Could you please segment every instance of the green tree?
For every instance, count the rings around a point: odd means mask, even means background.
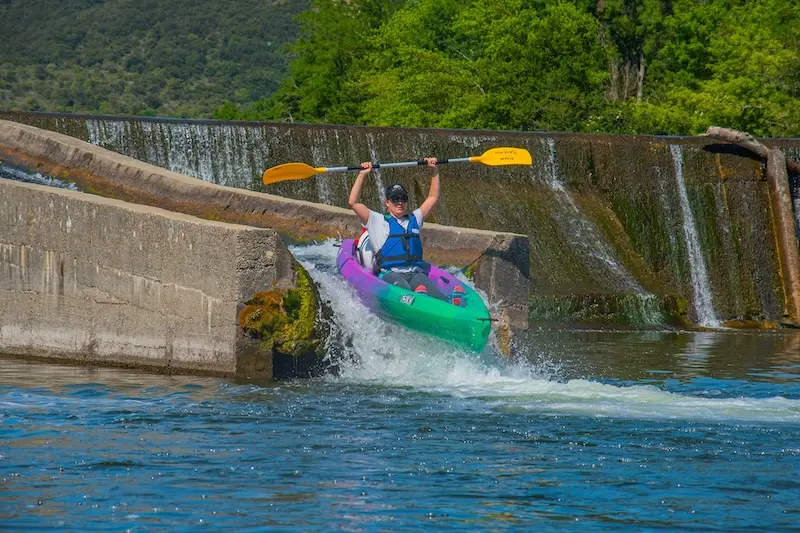
[[[561,1],[544,6],[520,0],[503,0],[460,2],[445,0],[424,0],[409,4],[381,29],[381,51],[374,56],[372,74],[363,80],[370,97],[365,106],[368,123],[400,125],[470,128],[537,129],[581,129],[581,125],[603,102],[603,90],[606,79],[603,50],[598,39],[598,22],[571,2]]]
[[[790,136],[800,134],[800,86],[798,81],[800,41],[796,29],[800,21],[800,5],[773,0],[712,0],[702,3],[691,0],[676,0],[673,5],[673,13],[664,19],[663,45],[651,62],[651,82],[643,102],[615,108],[611,113],[610,109],[593,125],[602,131],[611,131],[674,134],[694,134],[702,132],[710,125],[720,125],[745,130],[759,136]]]
[[[27,0],[0,4],[0,33],[3,37],[0,55],[1,71],[13,69],[18,75],[8,88],[0,93],[0,108],[30,109],[34,106],[52,110],[117,113],[156,113],[162,115],[208,116],[227,99],[243,104],[264,98],[274,93],[285,74],[287,63],[282,45],[295,39],[297,31],[293,17],[307,8],[311,1],[209,0],[200,3],[190,0]]]
[[[595,14],[600,23],[600,40],[605,44],[608,57],[609,78],[607,95],[610,102],[623,101],[633,98],[637,101],[642,101],[644,93],[648,65],[658,50],[662,34],[663,17],[666,6],[662,0],[604,0],[594,3]]]
[[[344,123],[361,123],[361,105],[364,99],[360,86],[356,81],[366,65],[365,60],[369,51],[373,46],[376,29],[390,17],[402,0],[314,0],[312,8],[298,17],[302,33],[301,38],[290,48],[293,58],[288,75],[273,98],[267,101],[257,103],[249,112],[243,111],[244,116],[294,121]]]

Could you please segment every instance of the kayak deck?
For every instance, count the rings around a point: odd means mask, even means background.
[[[457,285],[462,287],[465,292],[461,306],[387,283],[360,264],[355,255],[355,240],[349,239],[343,241],[337,260],[337,267],[340,273],[356,290],[361,300],[369,309],[385,319],[446,341],[456,346],[479,353],[486,346],[491,329],[491,317],[481,297],[469,286],[465,285],[451,274],[433,265],[429,265],[428,276],[444,295],[450,294]]]

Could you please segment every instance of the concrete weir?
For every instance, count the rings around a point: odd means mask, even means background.
[[[0,153],[31,168],[37,168],[51,175],[66,175],[83,190],[106,196],[206,218],[259,227],[272,228],[294,242],[321,238],[358,236],[361,230],[358,220],[350,210],[326,205],[214,184],[174,172],[131,158],[65,135],[9,121],[0,120]],[[528,305],[530,278],[530,245],[528,235],[446,226],[430,223],[425,226],[424,242],[426,259],[434,263],[462,267],[472,266],[477,286],[486,291],[490,301],[502,302],[501,313],[504,323],[516,330],[526,330],[528,326]]]
[[[293,259],[275,231],[203,220],[194,217],[67,190],[0,179],[0,353],[44,358],[217,374],[271,377],[271,360],[252,361],[253,350],[242,341],[237,330],[237,311],[254,293],[274,288],[290,288],[294,283]]]
[[[254,355],[254,347],[243,342],[236,315],[254,293],[275,288],[290,289],[296,282],[296,263],[280,237],[298,240],[355,235],[361,230],[355,216],[349,210],[213,184],[157,167],[58,133],[0,119],[0,158],[75,182],[81,190],[97,194],[89,195],[0,180],[0,320],[0,353],[165,368],[193,372],[271,376],[272,368]],[[432,262],[472,267],[477,285],[486,291],[491,301],[501,302],[501,342],[507,342],[511,331],[528,329],[527,305],[529,289],[529,247],[528,236],[428,224],[425,235],[426,255]]]

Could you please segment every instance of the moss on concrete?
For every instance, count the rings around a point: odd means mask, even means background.
[[[448,166],[442,170],[443,193],[434,215],[440,224],[529,234],[531,292],[544,299],[531,307],[545,303],[544,317],[570,302],[569,309],[581,302],[593,307],[568,316],[605,316],[612,307],[625,315],[626,307],[611,303],[618,288],[605,277],[589,246],[580,246],[594,236],[576,236],[574,224],[581,217],[595,226],[614,256],[643,287],[666,302],[674,294],[679,302],[690,302],[693,294],[690,263],[686,247],[675,162],[670,145],[680,146],[686,191],[707,268],[715,310],[721,318],[737,325],[759,320],[771,326],[783,316],[783,297],[773,229],[768,214],[770,207],[761,159],[734,146],[703,139],[638,136],[418,130],[325,126],[254,124],[223,131],[209,122],[207,136],[220,143],[226,135],[237,135],[237,146],[247,147],[257,137],[272,164],[294,160],[323,165],[346,164],[363,160],[375,152],[383,161],[408,159],[410,154],[456,157],[476,154],[498,145],[526,147],[534,157],[533,167]],[[159,206],[213,219],[277,229],[297,242],[316,241],[319,231],[297,219],[291,228],[271,213],[220,213],[220,219],[208,211],[208,202],[154,197],[120,187],[93,183],[93,192],[105,186],[103,195]],[[304,200],[319,201],[344,207],[354,174],[335,179],[323,176],[325,188],[315,179],[286,182],[266,188],[260,183],[261,159],[248,149],[254,169],[240,173],[226,184]],[[143,130],[140,120],[108,119],[113,126],[124,130],[125,138],[109,148],[147,161],[148,153],[175,150],[168,138],[173,128],[183,128],[193,137],[199,129],[150,120],[160,127]],[[26,113],[0,113],[3,117],[88,139],[87,116],[48,116]],[[382,179],[403,183],[410,190],[412,203],[418,204],[428,189],[425,169],[394,169]],[[377,179],[366,181],[362,197],[369,205],[380,206]],[[552,188],[555,177],[574,200],[579,212]],[[796,140],[774,141],[784,148],[797,147]],[[220,181],[214,158],[210,181]],[[92,177],[74,177],[79,184],[92,184]],[[193,150],[194,159],[216,150]],[[606,303],[582,295],[604,295]],[[554,154],[558,173],[549,162]],[[677,317],[686,313],[676,308]]]
[[[644,328],[658,328],[668,325],[679,327],[691,325],[688,316],[688,302],[680,296],[674,295],[659,296],[615,293],[611,294],[537,295],[531,297],[529,312],[529,319],[538,324],[553,324],[570,327],[582,327],[589,326],[621,328],[631,327]]]
[[[318,295],[313,282],[306,271],[298,265],[297,272],[297,287],[286,291],[275,290],[257,293],[248,301],[239,313],[238,325],[248,336],[261,340],[261,350],[295,357],[299,357],[317,352],[320,340],[316,330],[318,311]]]
[[[462,271],[466,278],[473,280],[474,278],[475,271],[480,265],[480,260],[477,260],[469,265],[464,269]]]

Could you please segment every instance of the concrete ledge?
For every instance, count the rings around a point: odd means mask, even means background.
[[[190,216],[81,193],[0,179],[0,353],[35,357],[227,375],[241,374],[271,378],[273,362],[258,355],[251,345],[241,339],[237,329],[237,311],[256,291],[291,288],[296,280],[294,261],[276,231],[203,220]]]
[[[265,228],[273,228],[283,235],[301,241],[325,237],[354,236],[360,232],[360,224],[350,210],[212,184],[139,161],[62,134],[0,119],[0,152],[13,161],[56,175],[64,172],[84,190],[119,199],[212,219]],[[530,273],[529,238],[525,235],[426,224],[424,235],[426,258],[435,263],[463,267],[473,264],[477,286],[486,291],[491,301],[502,302],[504,314],[510,326],[516,329],[528,329],[527,313]]]

